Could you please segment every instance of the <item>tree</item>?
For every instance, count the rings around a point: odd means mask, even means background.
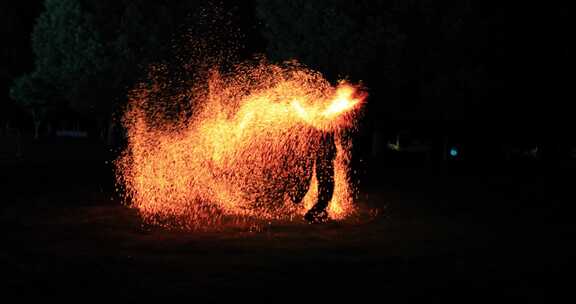
[[[49,108],[54,109],[56,105],[61,106],[66,106],[80,110],[78,101],[93,95],[98,88],[94,87],[86,92],[85,88],[89,86],[90,80],[103,71],[107,63],[104,56],[104,46],[94,26],[90,21],[90,17],[81,8],[80,2],[72,0],[45,0],[45,10],[38,18],[32,34],[32,49],[35,56],[33,71],[16,79],[11,89],[11,97],[25,107],[31,110],[35,128],[35,138],[39,137],[39,129],[48,112]]]
[[[29,35],[32,30],[32,25],[34,20],[38,15],[40,11],[42,0],[31,0],[26,2],[4,1],[0,2],[0,33],[3,42],[0,46],[0,122],[19,126],[18,119],[22,113],[21,109],[9,98],[10,87],[14,81],[14,77],[32,69],[32,64],[30,60],[32,53],[30,49],[30,42]]]
[[[53,97],[53,94],[49,93],[55,91],[50,85],[41,78],[34,74],[29,74],[16,79],[15,83],[11,89],[10,94],[13,99],[19,101],[24,108],[30,112],[34,126],[34,139],[39,139],[40,128],[46,118],[49,111],[55,104]]]
[[[382,11],[386,11],[383,1],[357,1],[352,5],[349,1],[341,0],[314,1],[300,0],[285,1],[279,0],[257,0],[257,15],[264,23],[263,34],[268,41],[268,54],[275,60],[286,60],[295,58],[307,65],[320,70],[331,78],[351,76],[357,79],[363,79],[369,71],[377,72],[379,77],[391,78],[405,44],[405,35],[389,16],[382,15]]]
[[[184,14],[179,9],[185,1],[174,1],[169,4],[159,0],[155,1],[138,2],[126,0],[113,1],[91,0],[45,0],[45,9],[37,20],[32,35],[32,48],[35,56],[33,72],[23,76],[14,82],[11,96],[22,105],[29,106],[35,104],[46,106],[55,101],[61,101],[63,105],[81,115],[98,119],[102,139],[111,127],[114,112],[126,97],[127,91],[142,74],[140,70],[149,63],[160,57],[170,46],[169,40],[176,26],[175,18],[183,18]],[[39,98],[44,95],[50,95],[51,99]]]

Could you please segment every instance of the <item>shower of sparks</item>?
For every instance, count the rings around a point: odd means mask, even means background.
[[[349,167],[351,144],[342,134],[354,127],[366,95],[359,87],[343,81],[333,86],[320,74],[294,63],[281,65],[260,62],[256,64],[240,64],[226,74],[213,70],[187,90],[187,103],[193,111],[191,115],[181,115],[169,122],[161,117],[167,110],[160,103],[154,102],[160,89],[171,84],[157,79],[139,85],[132,93],[123,121],[127,131],[128,141],[127,147],[116,163],[117,181],[125,192],[127,204],[136,208],[147,223],[159,225],[174,225],[188,229],[208,229],[251,219],[268,221],[300,218],[316,201],[317,183],[314,173],[311,180],[305,178],[314,168],[314,162],[323,132],[332,132],[335,136],[337,154],[334,163],[334,194],[328,208],[329,217],[336,220],[345,218],[356,210],[353,200],[354,186],[349,177]],[[292,194],[299,191],[308,191],[300,205],[291,201]]]

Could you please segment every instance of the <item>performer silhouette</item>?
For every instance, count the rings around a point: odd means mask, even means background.
[[[325,222],[328,218],[328,214],[326,210],[334,192],[334,160],[336,156],[336,149],[333,132],[323,132],[321,136],[318,147],[312,160],[315,164],[315,172],[318,183],[318,194],[316,203],[304,216],[305,220],[311,223],[318,223]],[[301,202],[308,190],[312,173],[312,165],[310,161],[305,167],[304,175],[298,184],[300,185],[290,194],[292,201],[297,204]]]

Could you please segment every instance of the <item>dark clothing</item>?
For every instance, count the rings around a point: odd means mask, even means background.
[[[318,195],[316,203],[309,211],[306,217],[307,220],[312,221],[308,218],[315,218],[317,214],[322,214],[323,217],[326,212],[325,211],[334,193],[334,162],[336,155],[336,148],[333,133],[322,133],[318,149],[316,149],[316,154],[313,159],[315,166],[315,172],[318,184]],[[308,169],[300,182],[301,187],[296,187],[296,190],[291,194],[291,198],[294,203],[300,203],[309,189],[310,180],[312,175],[312,163],[304,164]]]
[[[316,156],[316,176],[318,183],[318,196],[317,203],[311,208],[319,211],[327,208],[328,204],[332,198],[334,190],[334,161],[336,154],[336,149],[334,141],[334,137],[332,133],[322,135],[321,146]]]

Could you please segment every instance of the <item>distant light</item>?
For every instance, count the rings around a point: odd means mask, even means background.
[[[459,154],[459,152],[457,148],[456,147],[452,147],[449,152],[450,154],[450,156],[455,157]]]
[[[388,143],[387,145],[390,150],[396,151],[400,151],[400,145],[398,144],[392,143]]]

